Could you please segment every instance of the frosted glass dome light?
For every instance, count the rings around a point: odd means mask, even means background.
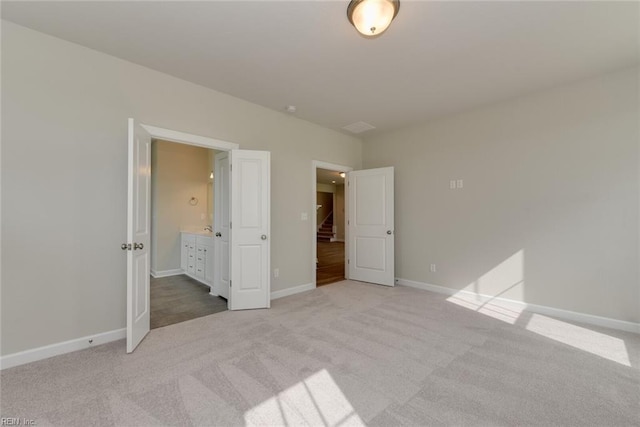
[[[362,35],[369,38],[379,36],[387,29],[398,12],[400,4],[399,0],[352,0],[349,4],[347,10],[347,15],[349,20]]]

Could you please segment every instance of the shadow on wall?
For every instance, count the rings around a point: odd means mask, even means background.
[[[523,301],[525,293],[525,250],[521,249],[447,299],[447,301],[512,325],[518,325],[532,332],[623,365],[636,368],[640,367],[640,349],[639,340],[630,333],[589,326],[580,325],[539,314],[525,311],[526,305],[516,301]]]

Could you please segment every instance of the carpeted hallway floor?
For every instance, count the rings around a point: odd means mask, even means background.
[[[639,335],[548,320],[548,332],[534,314],[523,312],[512,316],[513,324],[490,317],[487,304],[478,312],[447,301],[448,297],[406,287],[392,288],[346,281],[273,301],[272,309],[219,313],[151,331],[134,354],[126,355],[124,340],[2,371],[1,376],[1,416],[34,419],[38,426],[109,425],[133,426],[150,425],[308,425],[331,426],[356,425],[390,426],[403,425],[535,425],[616,426],[640,424]],[[560,341],[564,324],[572,333],[568,345]],[[535,324],[537,333],[526,329]]]

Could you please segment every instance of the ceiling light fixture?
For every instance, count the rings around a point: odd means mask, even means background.
[[[399,11],[400,4],[399,0],[351,0],[347,9],[347,15],[349,20],[359,33],[368,38],[376,37],[382,34],[389,26]]]

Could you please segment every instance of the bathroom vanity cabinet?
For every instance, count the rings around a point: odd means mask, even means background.
[[[212,233],[203,233],[181,232],[181,267],[187,275],[209,286],[213,286],[213,269],[214,259],[213,240]]]

